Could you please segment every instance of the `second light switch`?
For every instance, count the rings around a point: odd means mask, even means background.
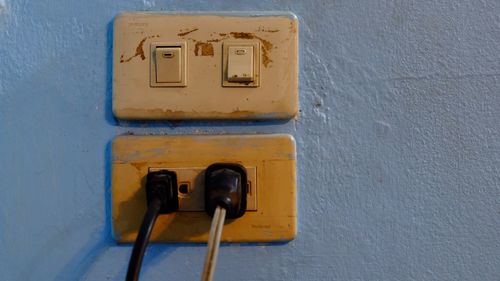
[[[223,46],[223,87],[258,87],[260,79],[260,44],[257,42],[225,42]]]
[[[250,82],[254,80],[254,76],[253,63],[254,60],[253,55],[253,46],[229,46],[228,49],[228,60],[227,77],[228,81],[233,82]]]

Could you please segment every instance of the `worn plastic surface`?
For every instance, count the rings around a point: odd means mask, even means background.
[[[222,237],[222,241],[231,242],[257,242],[288,241],[296,236],[296,161],[295,140],[289,135],[228,135],[206,136],[191,135],[189,136],[123,136],[115,138],[112,145],[112,216],[114,237],[119,242],[131,242],[135,237],[146,207],[146,203],[142,180],[151,168],[166,167],[172,168],[207,167],[215,163],[236,163],[243,166],[256,167],[258,186],[258,206],[256,211],[248,212],[237,220],[227,220]],[[151,237],[151,241],[174,242],[206,242],[212,218],[203,211],[192,211],[190,212],[177,212],[160,216]]]
[[[113,41],[113,114],[120,119],[283,119],[296,117],[298,111],[298,23],[296,15],[279,13],[262,15],[236,13],[232,14],[211,14],[123,13],[114,20]],[[182,87],[151,87],[150,81],[154,71],[151,47],[165,41],[172,45],[185,45],[187,57],[185,70],[186,80]],[[230,44],[253,45],[261,47],[255,51],[255,78],[253,82],[229,82],[225,78],[227,60],[223,60],[223,47]]]

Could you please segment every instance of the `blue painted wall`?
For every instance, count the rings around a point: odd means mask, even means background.
[[[256,1],[104,1],[0,0],[0,280],[123,280],[131,247],[115,245],[110,236],[109,205],[109,144],[113,136],[129,132],[137,134],[228,133],[290,133],[296,136],[299,152],[299,234],[294,242],[276,245],[231,245],[222,247],[215,280],[500,280],[500,2],[492,0],[392,1],[386,0]],[[291,10],[300,17],[300,87],[301,119],[282,123],[227,123],[194,122],[177,124],[161,123],[118,123],[112,118],[110,107],[111,55],[111,21],[119,12],[139,10]],[[153,245],[145,258],[142,280],[198,280],[206,247],[193,245]]]

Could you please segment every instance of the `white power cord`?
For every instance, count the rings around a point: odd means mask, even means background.
[[[220,244],[221,236],[226,214],[226,209],[219,206],[216,207],[212,221],[208,240],[207,251],[204,264],[204,269],[202,274],[201,281],[212,281],[214,273],[219,248]]]

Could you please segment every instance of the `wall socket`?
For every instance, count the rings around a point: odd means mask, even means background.
[[[289,241],[295,237],[297,228],[296,205],[296,151],[294,138],[289,135],[212,135],[158,136],[119,136],[112,141],[112,158],[111,201],[113,228],[113,235],[118,243],[133,242],[136,238],[147,208],[147,201],[145,189],[147,173],[155,170],[164,169],[176,172],[179,189],[180,210],[172,213],[159,215],[151,236],[150,242],[207,242],[212,219],[204,210],[204,175],[206,168],[215,163],[234,163],[246,167],[250,190],[247,195],[248,203],[247,212],[240,218],[226,220],[221,238],[223,242],[258,242]]]
[[[177,175],[179,206],[179,211],[194,212],[205,211],[204,205],[204,192],[205,188],[204,185],[205,171],[206,167],[173,168],[171,167],[150,167],[149,172],[161,170],[167,170],[175,172]],[[247,211],[257,211],[257,167],[250,167],[246,166],[245,168],[247,173],[248,186],[247,201]]]

